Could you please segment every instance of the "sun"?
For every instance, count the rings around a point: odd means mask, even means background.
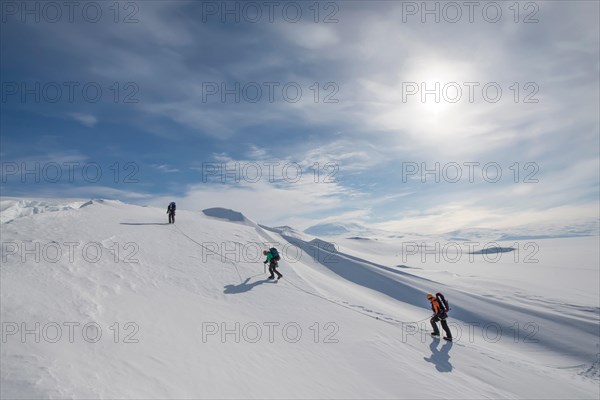
[[[427,122],[434,124],[440,124],[464,100],[465,89],[461,79],[468,68],[461,62],[451,62],[443,60],[432,60],[422,61],[414,64],[409,74],[407,74],[411,79],[407,86],[410,90],[409,94],[411,102],[415,105],[414,109],[417,114]]]

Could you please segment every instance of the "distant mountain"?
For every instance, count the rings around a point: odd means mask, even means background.
[[[503,229],[473,228],[468,228],[451,231],[443,235],[447,240],[458,241],[475,241],[488,240],[507,241],[530,240],[592,236],[599,236],[600,225],[598,220],[588,219],[590,220],[575,221],[569,224],[552,223],[511,227]]]
[[[334,222],[330,223],[325,223],[314,225],[304,230],[305,233],[316,236],[335,236],[349,234],[349,233],[356,234],[368,232],[368,228],[356,223],[349,223]]]

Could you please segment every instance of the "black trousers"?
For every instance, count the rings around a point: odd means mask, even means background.
[[[175,213],[170,213],[168,214],[169,218],[169,223],[174,223],[175,221]]]
[[[277,262],[270,262],[269,265],[269,269],[270,275],[271,277],[275,276],[273,274],[275,273],[279,277],[283,276],[277,270],[278,265]]]
[[[452,338],[452,335],[447,323],[446,318],[447,317],[441,318],[437,316],[433,316],[430,320],[434,333],[439,335],[439,330],[437,324],[438,321],[441,321],[441,325],[445,333],[447,338]]]

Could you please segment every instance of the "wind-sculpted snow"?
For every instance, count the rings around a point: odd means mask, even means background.
[[[515,250],[514,248],[506,247],[491,247],[489,248],[482,249],[468,253],[471,254],[488,254],[505,253],[510,252]]]
[[[20,216],[2,225],[1,303],[2,331],[0,386],[1,398],[348,398],[598,398],[598,307],[593,301],[561,300],[515,290],[512,276],[502,275],[489,285],[477,281],[472,290],[466,289],[472,278],[457,275],[448,267],[374,261],[386,248],[385,240],[359,241],[338,242],[311,237],[290,227],[269,228],[257,226],[240,213],[218,208],[206,214],[178,209],[176,225],[168,225],[164,208],[142,207],[111,201],[74,201],[2,200],[1,209]],[[463,331],[454,343],[442,343],[429,337],[430,308],[424,294],[441,290],[451,303],[450,322]],[[261,250],[275,244],[281,251],[281,281],[268,280]],[[485,337],[485,325],[505,329],[497,341],[492,330]],[[15,212],[35,206],[44,212]],[[506,327],[521,328],[519,337]],[[398,262],[392,249],[385,256]],[[596,271],[585,272],[590,280]]]
[[[252,221],[247,218],[241,213],[230,209],[216,207],[214,208],[204,209],[202,212],[207,216],[215,218],[221,219],[232,222],[243,223],[249,225],[255,226],[256,224]]]
[[[78,209],[87,202],[84,201],[72,201],[60,202],[45,200],[29,200],[7,199],[3,198],[0,202],[0,222],[2,224],[11,222],[16,219],[42,213],[52,212]]]

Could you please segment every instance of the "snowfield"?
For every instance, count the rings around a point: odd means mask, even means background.
[[[238,211],[215,208],[199,212],[178,210],[175,225],[167,224],[166,210],[106,200],[32,200],[3,198],[0,203],[2,253],[0,310],[2,326],[0,393],[2,398],[334,398],[338,399],[455,398],[493,398],[598,399],[600,395],[600,285],[598,236],[559,238],[498,240],[499,246],[513,251],[485,251],[471,244],[471,252],[445,245],[450,239],[464,246],[466,232],[434,238],[415,235],[373,236],[336,226],[310,230],[327,236],[316,237],[289,227],[271,228],[259,225]],[[430,338],[430,309],[425,293],[442,291],[452,305],[449,320],[456,340],[452,343]],[[268,280],[261,250],[275,245],[282,254],[279,271],[285,276],[278,282]]]

